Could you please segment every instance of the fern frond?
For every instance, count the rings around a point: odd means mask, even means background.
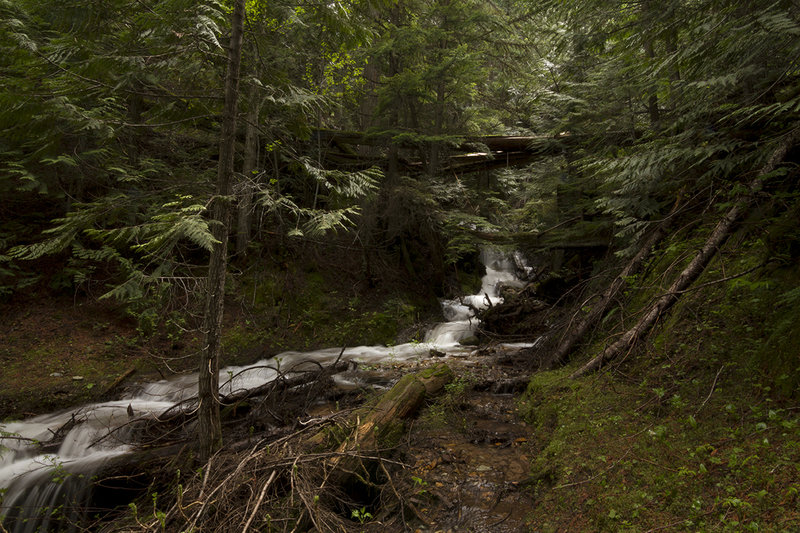
[[[336,232],[339,230],[345,230],[354,223],[352,217],[359,215],[360,209],[357,207],[349,207],[343,209],[323,211],[318,210],[314,211],[307,211],[308,219],[302,226],[304,235],[310,238],[319,238],[329,232]]]

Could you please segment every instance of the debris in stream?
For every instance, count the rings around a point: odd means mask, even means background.
[[[508,287],[501,291],[504,301],[478,312],[478,317],[481,321],[479,331],[485,337],[498,340],[510,341],[534,339],[546,332],[550,324],[551,306],[537,297],[534,285],[528,285],[520,290]]]
[[[128,523],[109,524],[102,530],[108,532],[160,531],[167,530],[239,531],[294,528],[301,532],[312,528],[319,532],[399,530],[418,513],[405,495],[407,482],[400,473],[406,466],[398,451],[405,435],[404,420],[415,414],[425,398],[435,396],[454,376],[446,365],[441,364],[405,376],[375,402],[369,402],[362,408],[340,411],[316,419],[281,437],[270,436],[248,440],[220,452],[183,485],[175,486],[175,481],[157,490],[177,491],[158,516],[128,515]]]
[[[49,492],[52,474],[64,466],[71,479],[83,479],[85,503],[73,502],[71,507],[96,507],[101,522],[90,527],[107,531],[141,531],[160,527],[162,519],[193,521],[205,530],[225,530],[235,519],[244,530],[265,526],[254,521],[267,506],[274,509],[267,516],[276,529],[303,524],[325,532],[320,523],[340,525],[338,530],[390,531],[417,522],[429,528],[434,521],[424,515],[432,503],[420,499],[408,459],[414,452],[404,431],[383,419],[370,420],[355,406],[374,390],[383,390],[392,379],[409,380],[411,374],[446,359],[448,365],[466,374],[479,367],[495,380],[507,377],[510,368],[491,364],[494,358],[481,356],[461,342],[473,335],[478,322],[471,317],[476,306],[499,304],[497,290],[500,283],[518,283],[508,270],[510,262],[499,255],[486,254],[490,261],[480,294],[442,303],[445,316],[453,321],[435,327],[422,343],[323,349],[310,352],[287,352],[247,367],[227,367],[220,372],[220,389],[228,446],[212,462],[202,476],[192,480],[178,474],[192,472],[191,440],[193,436],[196,376],[186,375],[145,385],[124,398],[7,425],[3,429],[38,440],[49,440],[52,468],[35,464],[37,454],[45,452],[37,443],[15,444],[6,469],[0,472],[0,487],[8,487],[5,503],[23,502],[23,493]],[[170,512],[162,512],[152,500],[153,512],[127,514],[115,522],[107,522],[115,507],[123,509],[137,490],[147,499],[156,491]],[[208,516],[226,502],[209,499],[224,494],[236,507],[227,518],[220,514],[217,526]],[[521,348],[497,345],[491,350],[502,357]],[[59,503],[43,499],[32,504],[32,509],[47,509]],[[373,429],[352,433],[354,426],[363,428],[370,422],[378,437],[367,437]],[[365,361],[367,366],[354,373],[351,361]],[[410,393],[410,405],[416,409],[419,396]],[[40,475],[25,475],[26,468],[37,468]],[[242,483],[226,486],[227,480],[238,479]],[[420,373],[412,383],[427,381]],[[494,442],[470,445],[494,447]],[[327,408],[318,404],[321,400],[330,402]],[[494,469],[475,472],[490,475]]]

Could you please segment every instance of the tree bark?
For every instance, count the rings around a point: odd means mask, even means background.
[[[433,131],[434,135],[439,136],[443,133],[444,126],[445,89],[443,80],[440,80],[436,89],[436,97],[434,119],[434,127]],[[441,142],[437,140],[431,142],[430,149],[430,158],[428,172],[430,176],[434,176],[439,171],[440,163],[440,158]]]
[[[660,130],[661,116],[658,103],[658,98],[655,87],[649,88],[647,106],[651,127],[654,130]],[[655,58],[655,54],[653,41],[647,38],[644,43],[645,52],[648,58],[652,62]]]
[[[246,122],[244,154],[243,160],[241,188],[237,205],[237,224],[236,255],[240,256],[244,255],[250,240],[252,223],[255,171],[257,166],[258,144],[258,135],[257,124],[260,107],[256,86],[250,86],[250,106],[247,113]]]
[[[800,128],[790,132],[773,153],[756,178],[748,184],[748,193],[740,198],[718,223],[701,249],[664,294],[655,301],[639,321],[616,341],[570,376],[576,378],[596,370],[630,348],[652,328],[659,318],[664,313],[678,300],[680,296],[703,272],[720,247],[730,234],[735,224],[744,213],[759,191],[765,175],[773,171],[800,136]]]
[[[244,0],[235,0],[231,26],[232,30],[228,58],[218,171],[216,195],[213,202],[213,234],[216,241],[213,247],[209,263],[208,284],[204,320],[205,345],[201,351],[198,378],[198,453],[200,461],[206,462],[222,445],[219,399],[219,363],[221,348],[221,335],[224,306],[224,294],[227,258],[228,231],[231,215],[230,188],[234,159],[239,75],[243,34]]]

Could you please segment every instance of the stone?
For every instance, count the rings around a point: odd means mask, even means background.
[[[479,345],[479,339],[475,336],[474,335],[465,338],[459,341],[460,344],[466,346],[475,346]]]

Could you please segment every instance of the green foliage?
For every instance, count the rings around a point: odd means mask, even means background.
[[[554,133],[567,132],[584,140],[573,155],[568,180],[581,184],[584,191],[596,196],[596,208],[615,219],[619,241],[624,248],[636,242],[651,220],[660,218],[670,206],[721,188],[736,197],[737,183],[763,165],[776,146],[770,141],[781,138],[798,120],[797,72],[792,66],[799,49],[796,35],[800,27],[796,10],[781,2],[758,7],[737,2],[686,2],[675,0],[657,8],[653,3],[617,4],[593,0],[545,3],[533,9],[537,15],[531,19],[541,63],[546,67],[534,72],[537,89],[528,104],[538,127]]]
[[[546,373],[533,378],[524,401],[533,427],[535,457],[532,466],[537,502],[537,525],[544,531],[558,530],[575,517],[571,510],[579,500],[583,504],[580,528],[614,532],[622,526],[638,530],[669,523],[681,523],[689,529],[735,530],[743,526],[769,529],[778,517],[761,513],[758,509],[773,509],[793,487],[792,475],[779,470],[796,456],[798,437],[796,416],[764,399],[756,380],[744,380],[737,369],[719,381],[708,403],[704,403],[715,372],[693,372],[688,380],[670,369],[641,367],[636,374],[641,383],[623,383],[606,374],[583,383],[568,381],[568,372]],[[649,389],[653,382],[662,383],[690,402],[663,401]],[[783,518],[792,522],[791,513],[781,513]]]
[[[371,513],[366,510],[366,507],[363,507],[359,509],[353,509],[351,514],[351,518],[355,518],[362,526],[366,522],[372,520],[373,516]]]
[[[645,356],[631,357],[618,368],[578,380],[568,378],[574,367],[534,375],[522,402],[535,437],[532,473],[538,503],[533,512],[542,518],[536,525],[546,532],[567,527],[602,531],[641,530],[673,522],[686,529],[730,531],[773,529],[777,523],[795,525],[797,518],[782,502],[791,500],[795,491],[794,468],[787,466],[797,460],[799,434],[795,407],[797,391],[797,319],[796,304],[797,268],[793,262],[779,261],[765,267],[773,232],[783,235],[784,212],[780,209],[777,216],[754,215],[759,225],[744,225],[705,272],[693,291],[686,293],[658,328],[656,337],[639,345]],[[664,277],[672,277],[705,237],[678,233],[669,239],[660,255],[634,283],[634,298],[617,312],[636,316],[654,294],[661,294]],[[600,326],[596,339],[585,350],[593,355],[603,349],[616,326],[616,319]],[[584,509],[580,523],[571,522],[576,504]],[[788,509],[776,515],[765,510]]]
[[[387,133],[395,145],[418,151],[427,162],[429,175],[437,172],[441,154],[462,136],[486,130],[478,125],[493,122],[487,117],[493,113],[480,101],[491,74],[491,49],[505,32],[501,14],[486,3],[469,0],[459,0],[452,2],[408,2],[388,6],[381,11],[381,19],[385,21],[367,53],[368,63],[379,73],[379,80],[373,79],[364,87],[366,102],[374,102],[370,110],[376,115],[367,122],[375,132]],[[487,36],[490,32],[496,37],[495,43]]]
[[[459,416],[459,412],[467,394],[469,393],[475,381],[475,377],[469,373],[461,375],[458,379],[445,385],[444,391],[428,409],[426,416],[428,422],[434,425],[447,425],[459,430],[466,430],[464,416]]]
[[[360,213],[360,206],[346,204],[367,195],[376,189],[377,182],[382,176],[382,172],[375,167],[363,171],[349,172],[322,169],[315,165],[307,158],[301,158],[299,162],[302,168],[316,185],[317,190],[311,207],[304,207],[277,189],[278,182],[266,184],[259,190],[259,204],[265,208],[266,212],[280,218],[290,218],[285,223],[293,225],[288,235],[301,237],[318,238],[330,231],[344,230],[353,225],[354,217]]]

